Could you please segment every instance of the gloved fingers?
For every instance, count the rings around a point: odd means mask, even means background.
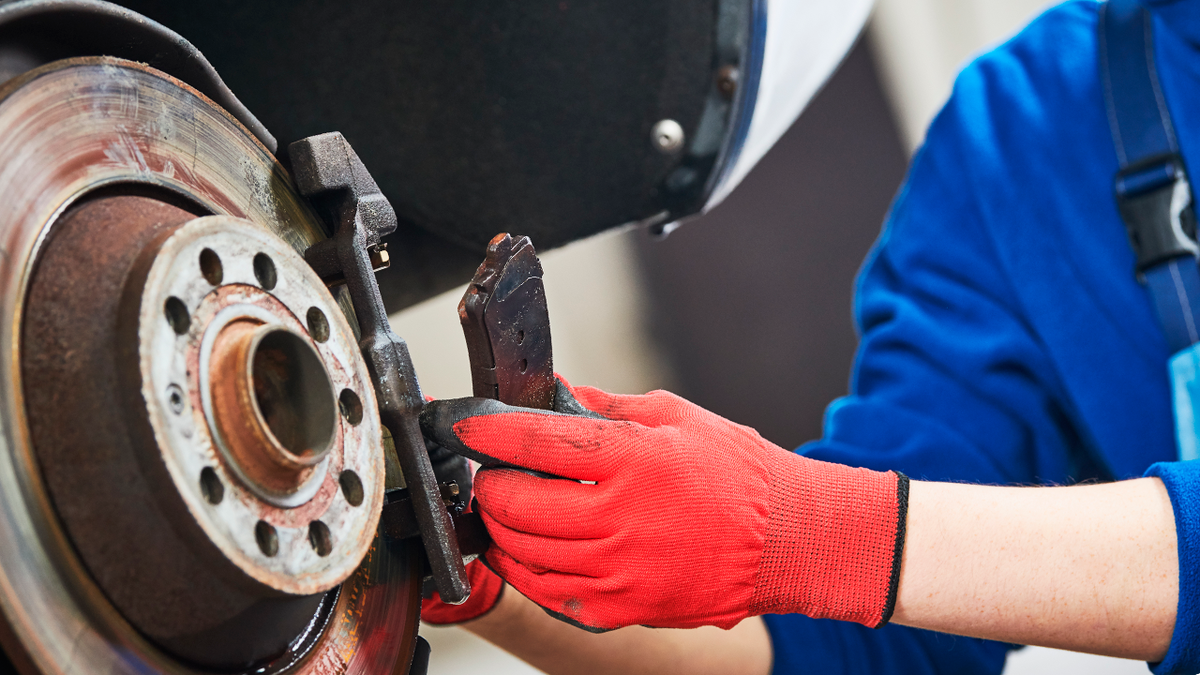
[[[585,484],[565,479],[538,477],[519,470],[495,468],[479,470],[476,479],[476,495],[480,512],[509,529],[560,539],[586,539],[610,536],[613,528],[612,519],[604,516],[611,511],[607,508],[604,488],[594,484]]]
[[[423,408],[418,419],[427,444],[431,443],[457,454],[473,460],[485,466],[497,465],[503,461],[462,444],[454,430],[454,425],[463,419],[475,415],[490,415],[508,412],[513,408],[492,399],[470,397],[457,399],[445,399],[428,402]]]
[[[599,633],[621,627],[609,621],[601,621],[599,616],[594,616],[590,606],[582,599],[595,595],[585,590],[591,580],[585,577],[554,572],[533,572],[494,545],[487,555],[487,565],[509,584],[539,606],[553,617],[593,633]]]
[[[665,391],[657,390],[641,395],[612,394],[593,387],[577,386],[572,389],[575,399],[587,409],[607,419],[633,422],[652,427],[679,421],[681,413],[685,415],[691,413],[694,406],[678,396]]]
[[[489,551],[500,551],[530,571],[540,575],[549,573],[564,574],[581,578],[598,578],[607,574],[615,543],[609,539],[562,539],[512,530],[495,521],[484,510],[481,514],[493,543]]]
[[[689,418],[705,414],[701,408],[670,392],[658,390],[641,395],[612,394],[596,388],[587,386],[572,387],[559,375],[554,411],[617,421],[634,422],[646,427],[654,427],[677,424]]]
[[[447,449],[475,460],[487,466],[508,465],[578,480],[599,481],[612,464],[613,452],[629,447],[634,430],[626,423],[616,423],[606,420],[510,406],[490,399],[468,398],[437,401],[426,405],[421,417],[422,429],[426,436]]]
[[[597,388],[588,386],[576,386],[569,389],[577,402],[585,408],[608,418],[604,411],[611,408],[617,408],[622,399],[635,397],[609,393]]]

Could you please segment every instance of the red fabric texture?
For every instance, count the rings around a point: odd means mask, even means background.
[[[660,627],[732,626],[750,615],[795,612],[878,625],[886,618],[899,523],[897,476],[810,460],[769,443],[752,429],[732,423],[665,391],[639,396],[612,395],[590,387],[573,388],[577,401],[608,419],[521,412],[468,417],[454,424],[455,433],[466,446],[505,463],[574,480],[558,480],[507,468],[482,469],[475,477],[475,497],[494,544],[488,554],[489,564],[522,594],[551,611],[589,628],[610,629],[636,624]]]
[[[457,624],[481,617],[492,609],[501,597],[505,582],[476,559],[467,565],[468,578],[472,588],[471,593],[467,601],[460,605],[450,605],[442,602],[436,591],[430,599],[422,600],[421,621],[429,624],[438,625]]]
[[[876,628],[884,622],[892,580],[900,505],[897,496],[898,475],[811,460],[792,454],[775,469],[778,479],[773,489],[772,512],[750,608],[751,614],[801,613],[811,617],[852,621]]]

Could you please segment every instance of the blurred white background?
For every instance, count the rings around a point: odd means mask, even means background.
[[[555,366],[574,382],[598,386],[615,392],[640,393],[656,388],[674,388],[671,364],[650,334],[647,298],[636,256],[637,231],[602,235],[543,255],[546,286],[552,322]],[[920,143],[927,125],[949,93],[955,73],[974,54],[1007,38],[1048,4],[1040,0],[879,0],[866,39],[903,144],[910,153]],[[455,308],[462,292],[458,289],[391,317],[396,331],[408,341],[425,393],[441,398],[470,395],[470,372]],[[458,628],[422,628],[433,647],[430,675],[469,673],[517,674],[538,672]],[[1006,673],[1025,675],[1057,673],[1086,673],[1098,675],[1147,672],[1144,664],[1033,648],[1020,650],[1010,658]]]

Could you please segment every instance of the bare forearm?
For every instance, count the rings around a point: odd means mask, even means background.
[[[1154,661],[1166,654],[1174,624],[1178,590],[1178,564],[1173,513],[1165,489],[1159,479],[1143,479],[1110,484],[1061,488],[1015,488],[917,482],[911,484],[907,535],[894,622],[951,633]]]
[[[680,674],[765,675],[771,668],[771,645],[765,626],[760,618],[750,618],[729,631],[713,628],[687,630],[659,629],[633,626],[601,634],[592,634],[554,619],[510,586],[491,612],[463,627],[551,675],[586,673],[590,675]]]

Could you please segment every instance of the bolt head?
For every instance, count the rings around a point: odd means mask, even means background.
[[[719,70],[717,76],[717,88],[726,99],[731,99],[736,92],[740,76],[739,70],[734,66],[730,65],[726,65]]]
[[[684,130],[678,122],[672,119],[662,119],[654,125],[651,136],[654,147],[662,153],[672,153],[678,150],[683,146],[685,138]]]

